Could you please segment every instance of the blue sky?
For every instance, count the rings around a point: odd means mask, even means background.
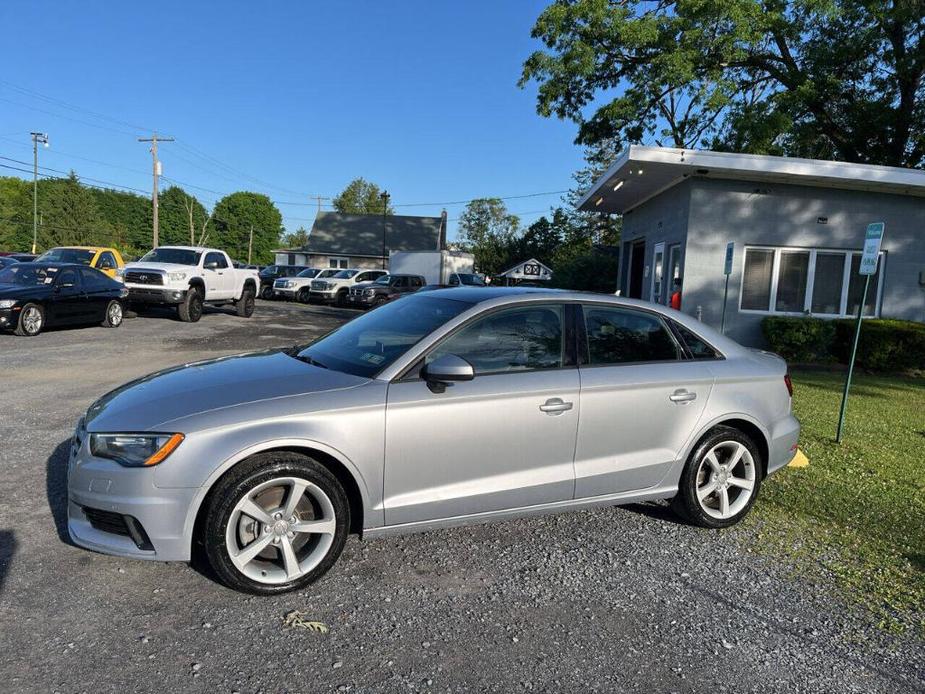
[[[184,183],[209,206],[223,193],[243,189],[263,191],[276,200],[307,203],[309,195],[333,196],[358,175],[388,188],[394,205],[461,200],[481,196],[511,196],[567,189],[581,161],[573,124],[535,114],[535,86],[522,91],[516,85],[523,60],[537,47],[529,32],[545,2],[196,2],[122,3],[86,0],[82,2],[0,3],[4,68],[0,77],[0,156],[31,162],[30,130],[48,131],[52,147],[41,152],[39,164],[146,191],[151,188],[150,153],[134,138],[150,128],[179,139],[160,148],[165,177]],[[529,223],[560,198],[556,195],[508,201],[508,208]],[[279,205],[288,229],[310,225],[315,206]],[[399,214],[439,214],[441,206],[397,207]],[[447,206],[450,219],[458,218],[462,205]]]

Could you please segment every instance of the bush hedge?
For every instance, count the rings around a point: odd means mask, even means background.
[[[832,320],[809,317],[782,317],[774,316],[763,319],[762,329],[771,349],[789,361],[800,363],[848,363],[856,322],[850,319]],[[857,354],[857,365],[867,369],[877,371],[894,371],[925,370],[925,324],[915,322],[889,319],[866,319],[863,324]]]

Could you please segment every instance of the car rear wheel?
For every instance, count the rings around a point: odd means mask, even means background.
[[[183,302],[178,305],[178,312],[180,320],[184,322],[198,322],[202,316],[203,306],[202,296],[197,288],[190,288]]]
[[[330,569],[341,553],[350,527],[350,513],[346,494],[335,476],[322,465],[304,455],[283,452],[257,455],[233,468],[219,483],[209,497],[202,539],[209,562],[221,581],[235,590],[263,595],[272,595],[299,589],[315,581]]]
[[[721,528],[733,525],[743,518],[750,510],[760,490],[763,465],[760,452],[755,442],[741,431],[730,427],[718,426],[711,430],[700,442],[686,464],[679,483],[679,491],[672,503],[673,509],[693,524],[710,528]]]
[[[240,317],[250,318],[254,313],[255,301],[254,292],[250,289],[245,289],[242,294],[241,298],[237,301],[236,305],[237,315]]]
[[[124,313],[122,303],[116,300],[111,300],[107,306],[105,316],[102,322],[102,327],[117,328],[122,324],[124,317]]]
[[[21,336],[35,336],[39,334],[44,326],[44,310],[39,304],[29,303],[24,306],[20,312],[19,319],[14,333]]]

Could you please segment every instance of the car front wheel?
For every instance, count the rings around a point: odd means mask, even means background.
[[[349,507],[345,493],[334,475],[318,462],[299,454],[284,452],[257,455],[233,468],[210,495],[202,538],[207,558],[221,581],[235,590],[262,595],[272,595],[299,589],[315,581],[330,569],[343,549],[350,525]]]
[[[249,318],[253,315],[255,306],[255,299],[253,291],[250,289],[244,289],[241,297],[236,304],[236,311],[238,316],[241,317]]]
[[[24,306],[20,312],[19,319],[15,331],[16,334],[22,336],[35,336],[39,334],[44,326],[44,311],[41,305],[29,303]]]
[[[760,452],[755,442],[740,430],[719,425],[711,430],[700,442],[687,462],[679,482],[679,491],[672,503],[673,509],[680,515],[696,525],[711,528],[723,528],[735,524],[749,512],[760,490],[763,463]]]
[[[198,322],[202,316],[203,306],[202,296],[197,288],[190,288],[183,302],[178,305],[178,314],[181,321],[186,322]]]

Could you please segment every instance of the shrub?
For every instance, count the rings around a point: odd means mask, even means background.
[[[771,349],[789,361],[804,363],[848,363],[856,324],[855,320],[830,320],[808,317],[766,317],[761,326]],[[877,371],[894,371],[925,370],[925,324],[915,322],[889,319],[868,319],[863,322],[857,353],[857,365],[867,369]]]
[[[833,321],[805,317],[766,317],[762,323],[762,330],[772,350],[789,361],[804,363],[826,363],[834,360],[831,350],[837,329]]]

